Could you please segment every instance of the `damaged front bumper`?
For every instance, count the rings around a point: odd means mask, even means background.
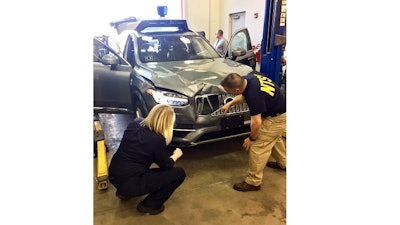
[[[175,108],[176,118],[177,118],[174,129],[174,137],[171,143],[172,146],[192,146],[224,140],[247,135],[250,133],[250,115],[248,107],[246,103],[232,106],[228,113],[224,114],[221,109],[223,105],[232,100],[235,96],[227,94],[207,94],[195,96],[192,100],[192,104],[184,107]]]

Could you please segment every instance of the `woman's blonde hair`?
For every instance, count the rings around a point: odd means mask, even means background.
[[[141,125],[145,125],[146,126],[151,130],[163,136],[166,140],[166,144],[168,145],[171,143],[173,135],[173,128],[175,120],[175,113],[172,107],[168,105],[164,104],[158,104],[152,108],[147,116],[141,123]]]

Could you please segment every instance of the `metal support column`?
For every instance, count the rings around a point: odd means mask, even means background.
[[[282,45],[286,43],[286,37],[283,35],[285,30],[285,26],[281,27],[280,22],[282,0],[266,0],[263,37],[261,44],[261,57],[260,72],[264,74],[271,79],[276,83],[279,83],[280,79],[281,62],[282,50]]]

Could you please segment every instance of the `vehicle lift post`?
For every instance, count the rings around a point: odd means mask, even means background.
[[[263,36],[261,44],[261,59],[260,72],[264,74],[273,81],[277,84],[279,84],[281,77],[281,67],[282,45],[286,45],[286,17],[285,20],[285,25],[281,27],[281,16],[282,0],[266,0],[264,24]],[[281,135],[286,138],[286,129]]]
[[[282,45],[286,44],[286,38],[285,34],[286,26],[280,26],[281,9],[282,5],[282,0],[266,0],[263,36],[261,44],[261,57],[260,72],[264,74],[276,83],[278,84],[280,80],[281,61],[282,51]]]
[[[103,131],[99,120],[94,120],[94,140],[95,148],[97,152],[97,169],[95,179],[97,183],[99,191],[100,190],[104,190],[108,189],[108,167],[104,137],[104,133]]]

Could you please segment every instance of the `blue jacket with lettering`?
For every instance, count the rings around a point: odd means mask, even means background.
[[[253,116],[261,113],[261,117],[275,116],[278,114],[282,114],[286,112],[286,97],[282,91],[277,84],[267,77],[257,71],[253,71],[253,72],[243,77],[247,80],[247,86],[242,94],[244,97],[249,108],[251,116]]]

